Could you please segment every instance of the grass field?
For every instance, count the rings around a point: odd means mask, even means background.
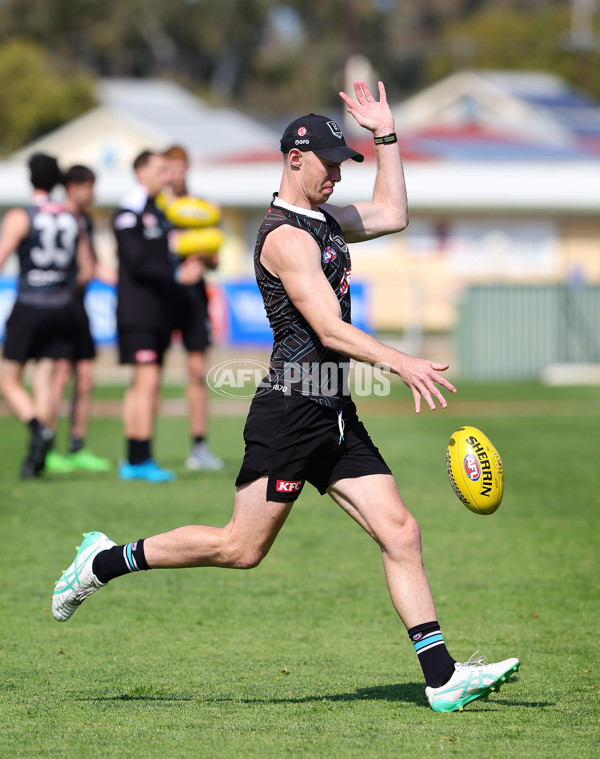
[[[181,470],[188,444],[185,419],[160,419],[156,445],[159,461],[180,471],[178,482],[162,486],[118,482],[115,473],[47,476],[32,483],[16,478],[25,445],[25,430],[12,418],[0,418],[0,523],[1,757],[99,757],[235,759],[249,757],[501,757],[519,758],[600,757],[598,661],[600,520],[599,498],[600,391],[591,388],[549,389],[522,385],[462,387],[454,408],[417,417],[397,411],[406,391],[368,409],[367,425],[395,473],[405,499],[422,524],[425,560],[448,647],[455,657],[465,661],[478,647],[491,660],[519,655],[522,670],[499,694],[471,705],[461,714],[433,714],[426,703],[420,669],[409,641],[389,602],[377,548],[363,532],[329,500],[307,487],[271,552],[259,568],[242,572],[207,569],[142,573],[118,580],[86,602],[67,625],[54,622],[49,608],[53,583],[71,560],[82,531],[101,529],[120,543],[194,521],[222,525],[230,518],[234,477],[242,454],[242,418],[213,418],[212,446],[227,461],[224,473],[194,474]],[[506,471],[505,502],[492,517],[475,516],[459,503],[445,478],[445,445],[454,429],[465,422],[482,428],[501,451]],[[95,419],[89,439],[95,451],[116,461],[123,452],[118,419]]]

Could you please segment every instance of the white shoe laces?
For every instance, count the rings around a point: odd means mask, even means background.
[[[485,655],[479,656],[476,660],[474,657],[479,653],[479,649],[473,653],[467,661],[462,663],[456,662],[455,664],[455,668],[472,667],[484,666],[484,664],[486,657]]]

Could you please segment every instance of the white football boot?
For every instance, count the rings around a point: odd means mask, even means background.
[[[205,442],[195,444],[185,462],[187,469],[197,471],[203,470],[208,471],[215,471],[223,468],[224,462],[213,453]]]
[[[92,566],[95,556],[100,552],[117,545],[101,532],[96,531],[83,534],[82,544],[76,548],[77,553],[74,560],[58,581],[53,592],[52,609],[54,618],[59,621],[67,621],[87,597],[105,584],[100,582],[92,572]]]
[[[455,672],[447,683],[437,688],[427,687],[426,694],[432,709],[437,712],[463,711],[465,705],[479,698],[486,698],[493,691],[499,691],[501,685],[517,672],[520,666],[520,661],[516,658],[512,658],[496,663],[484,664],[485,656],[474,659],[478,651],[476,651],[466,663],[455,662]]]

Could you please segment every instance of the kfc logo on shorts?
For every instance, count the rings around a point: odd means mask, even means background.
[[[330,246],[323,251],[322,257],[323,263],[328,263],[336,259],[337,254],[334,248]]]
[[[277,492],[291,493],[300,491],[303,485],[303,481],[289,481],[277,480],[276,487]]]
[[[141,349],[136,351],[134,355],[134,359],[136,364],[149,364],[156,363],[158,359],[158,355],[157,352],[151,349]]]
[[[298,136],[303,137],[307,134],[307,128],[303,126],[302,126],[298,128],[297,132]]]

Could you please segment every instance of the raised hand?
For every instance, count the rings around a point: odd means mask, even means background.
[[[385,87],[382,82],[378,82],[379,100],[375,100],[368,87],[364,81],[354,81],[356,101],[344,92],[340,92],[339,95],[348,107],[348,113],[354,117],[358,124],[372,132],[377,136],[381,136],[394,132],[394,119],[386,97]]]

